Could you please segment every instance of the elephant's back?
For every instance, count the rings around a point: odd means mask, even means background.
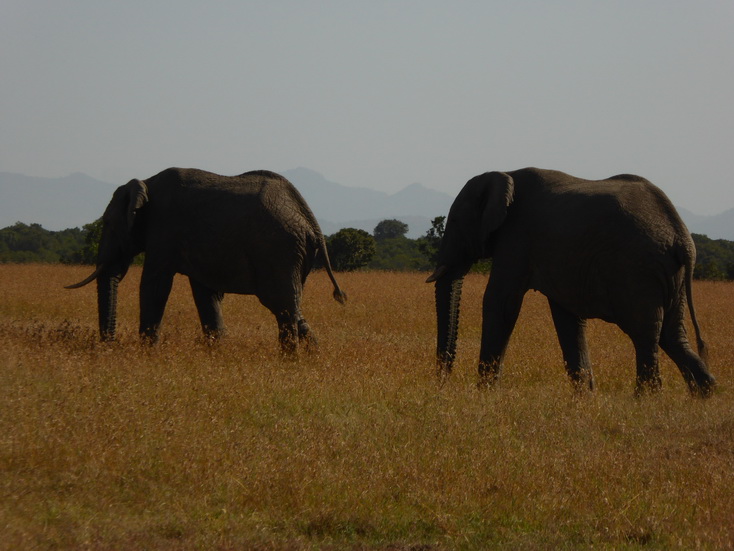
[[[178,213],[180,219],[186,219],[188,224],[203,220],[211,227],[224,226],[255,231],[267,228],[273,233],[283,232],[314,243],[319,243],[321,233],[315,217],[302,196],[292,183],[283,176],[269,170],[256,170],[233,176],[225,176],[198,169],[186,168],[169,168],[146,181],[156,208],[171,214]]]
[[[202,192],[215,192],[229,193],[236,195],[259,195],[266,189],[288,189],[294,187],[285,177],[268,170],[255,170],[232,176],[222,175],[195,168],[189,168],[171,167],[144,181],[149,187],[158,188],[167,187],[182,190],[194,190]]]

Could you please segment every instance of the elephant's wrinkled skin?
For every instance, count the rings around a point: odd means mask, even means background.
[[[659,346],[673,359],[693,395],[708,396],[716,384],[705,363],[705,346],[701,338],[691,293],[691,284],[695,255],[693,240],[670,201],[660,189],[638,176],[621,175],[600,181],[583,180],[557,171],[528,168],[505,173],[492,171],[472,178],[455,199],[449,214],[438,255],[437,269],[427,280],[435,283],[438,333],[437,354],[439,373],[443,378],[450,372],[456,349],[461,281],[473,263],[480,258],[492,258],[492,269],[483,300],[483,321],[479,364],[480,386],[491,384],[499,377],[507,344],[519,314],[524,294],[532,288],[547,296],[568,374],[577,388],[594,388],[585,332],[587,318],[597,318],[616,324],[631,338],[637,354],[637,394],[661,388],[658,360]],[[684,322],[686,300],[693,320],[700,357],[690,348]]]
[[[282,176],[266,171],[255,171],[232,177],[222,176],[195,169],[170,168],[144,181],[134,180],[116,190],[105,212],[96,271],[85,280],[68,288],[76,288],[97,279],[100,336],[104,340],[114,340],[116,331],[116,303],[118,283],[125,275],[134,256],[145,250],[145,261],[140,286],[140,334],[149,340],[156,340],[175,273],[188,276],[203,330],[209,337],[218,337],[224,330],[221,305],[224,292],[255,295],[277,318],[281,347],[285,353],[294,353],[298,339],[316,343],[300,310],[303,286],[319,251],[334,288],[334,298],[342,303],[347,299],[333,276],[323,235],[311,210],[295,187]]]

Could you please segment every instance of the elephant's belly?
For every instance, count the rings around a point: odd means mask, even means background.
[[[181,270],[181,273],[209,288],[224,293],[229,293],[250,295],[256,294],[255,275],[248,265],[219,266],[209,265],[204,266],[190,266]]]
[[[612,307],[596,299],[580,297],[554,297],[544,293],[550,300],[561,306],[581,319],[600,319],[608,322],[615,323],[616,319]]]
[[[615,311],[617,307],[609,287],[601,281],[580,281],[567,280],[563,285],[554,285],[546,283],[540,283],[534,287],[550,300],[582,319],[600,319],[614,323],[616,318]]]
[[[254,286],[248,284],[244,284],[237,282],[222,282],[222,284],[216,288],[224,293],[229,293],[247,295],[253,295],[257,293]]]
[[[598,319],[624,327],[635,325],[639,319],[654,317],[664,302],[663,298],[664,290],[653,284],[645,286],[637,282],[628,281],[623,284],[612,281],[597,280],[593,285],[584,285],[580,283],[576,286],[570,286],[562,290],[557,288],[541,291],[551,300],[582,319]]]

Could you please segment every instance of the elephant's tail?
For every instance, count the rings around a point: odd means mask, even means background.
[[[702,339],[700,327],[698,323],[693,300],[692,289],[692,285],[694,262],[695,256],[690,256],[685,262],[685,289],[689,311],[694,329],[696,338],[698,351],[699,355],[704,362],[707,363],[707,347],[705,341]]]
[[[320,235],[320,248],[323,255],[323,263],[328,275],[331,280],[334,287],[333,298],[341,304],[345,304],[347,297],[346,293],[341,290],[337,282],[333,273],[327,248],[324,236]]]

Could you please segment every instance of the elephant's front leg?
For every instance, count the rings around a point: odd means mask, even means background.
[[[511,289],[504,288],[500,285],[494,285],[491,276],[483,300],[483,318],[479,368],[480,379],[478,384],[480,388],[493,385],[498,379],[502,370],[504,357],[508,343],[518,317],[522,303],[525,290]]]
[[[199,315],[203,332],[207,338],[216,339],[224,335],[226,331],[225,330],[221,308],[221,303],[223,298],[223,294],[208,287],[190,278],[189,279],[193,296]]]
[[[562,351],[566,370],[574,386],[578,391],[587,388],[593,391],[594,385],[591,364],[586,337],[586,320],[582,319],[552,300],[548,299],[552,316]]]
[[[173,282],[173,274],[155,270],[144,267],[140,285],[140,321],[139,332],[143,339],[152,343],[156,342],[158,338],[158,333]]]

